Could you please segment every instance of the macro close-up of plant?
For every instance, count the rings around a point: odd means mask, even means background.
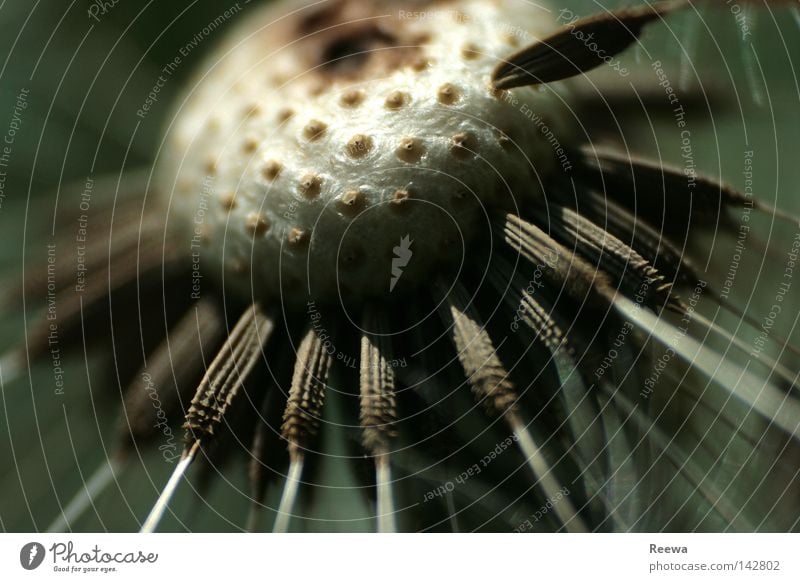
[[[7,532],[790,532],[800,530],[800,281],[800,168],[797,158],[800,117],[800,6],[793,0],[278,0],[31,3],[0,1],[0,270],[0,388],[0,527]]]

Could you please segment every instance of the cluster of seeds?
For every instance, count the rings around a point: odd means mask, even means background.
[[[162,168],[167,193],[178,183],[173,200],[181,222],[192,221],[199,203],[209,204],[206,251],[212,262],[249,275],[240,279],[243,286],[259,295],[277,292],[279,280],[310,287],[316,296],[343,293],[362,295],[387,291],[394,248],[404,236],[412,239],[414,256],[404,277],[407,282],[419,281],[442,260],[459,261],[452,247],[463,248],[481,227],[482,207],[537,199],[541,175],[553,170],[553,149],[521,110],[521,100],[557,125],[562,116],[558,86],[542,93],[526,87],[513,93],[492,90],[489,73],[513,47],[506,31],[513,22],[551,22],[539,8],[510,0],[496,3],[466,2],[459,18],[444,27],[441,22],[390,17],[394,38],[348,67],[327,71],[329,48],[370,36],[363,30],[350,31],[342,21],[341,33],[318,41],[323,57],[315,64],[312,47],[297,43],[283,46],[267,25],[257,31],[225,60],[213,62],[178,117]],[[213,183],[213,202],[197,196],[207,182]],[[350,262],[346,279],[340,277],[342,257],[360,257]],[[334,62],[357,59],[347,54]],[[553,25],[536,32],[543,37]]]

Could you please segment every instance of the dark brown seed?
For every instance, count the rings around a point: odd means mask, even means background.
[[[384,335],[385,327],[381,317],[376,314],[373,309],[369,307],[365,309],[362,328],[375,333],[363,332],[361,340],[360,380],[360,420],[363,433],[362,437],[365,449],[375,456],[388,453],[390,449],[390,441],[396,434],[393,424],[397,417],[395,393],[395,380],[394,371],[390,364],[392,360],[391,344],[388,337]]]
[[[318,432],[324,400],[327,380],[331,359],[325,345],[313,329],[309,327],[299,347],[288,399],[283,417],[282,436],[289,444],[289,449],[292,456],[303,455],[302,451],[310,447]]]
[[[271,334],[273,327],[272,320],[265,316],[258,304],[254,304],[246,309],[208,369],[195,394],[185,420],[186,442],[205,441],[212,437],[239,393],[241,387],[261,355],[262,348]]]
[[[474,393],[476,400],[480,403],[492,414],[502,414],[513,412],[517,398],[516,390],[507,372],[497,356],[493,343],[462,286],[456,283],[450,291],[445,302],[441,303],[440,311],[445,324],[452,332],[452,339],[458,353],[458,357]],[[440,290],[445,286],[439,285]]]
[[[559,31],[508,56],[493,70],[492,81],[496,88],[504,89],[552,82],[571,77],[592,69],[604,63],[604,58],[618,54],[635,42],[645,25],[675,10],[689,5],[685,0],[675,0],[640,7],[619,9],[590,16],[565,25]]]

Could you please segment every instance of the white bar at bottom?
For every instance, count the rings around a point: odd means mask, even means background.
[[[222,581],[239,580],[320,580],[326,582],[352,582],[369,579],[384,582],[432,581],[551,580],[578,580],[583,579],[625,581],[712,580],[800,580],[800,536],[788,534],[428,534],[149,534],[0,534],[0,580],[90,579],[123,581],[160,580]],[[22,565],[21,549],[31,542],[40,543],[46,554],[38,567],[27,571]]]

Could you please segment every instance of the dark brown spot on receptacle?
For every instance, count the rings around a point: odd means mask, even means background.
[[[263,236],[268,230],[270,225],[268,220],[262,213],[252,212],[247,215],[245,222],[246,229],[252,236],[257,237]]]
[[[462,132],[455,135],[451,138],[451,152],[455,157],[462,158],[468,157],[475,152],[477,145],[477,139],[470,133],[466,132]]]
[[[322,79],[315,79],[310,82],[308,89],[308,95],[311,97],[315,97],[320,95],[324,93],[329,86],[329,84]]]
[[[326,123],[318,120],[311,120],[303,127],[303,134],[305,138],[311,141],[317,140],[323,136],[328,127]]]
[[[233,258],[228,261],[228,266],[231,271],[235,273],[240,275],[246,273],[248,270],[248,263],[240,258]]]
[[[373,141],[371,137],[363,134],[357,134],[350,138],[347,144],[346,149],[349,156],[355,158],[361,158],[367,155],[373,149]]]
[[[424,45],[430,43],[432,39],[432,34],[429,32],[421,32],[416,34],[411,38],[410,42],[414,45]]]
[[[461,93],[455,86],[449,83],[445,83],[437,90],[437,98],[439,102],[444,105],[451,105],[455,103],[460,99]]]
[[[389,207],[395,210],[406,209],[409,205],[408,203],[412,196],[410,191],[406,189],[399,189],[394,192],[393,197],[389,201]]]
[[[259,141],[255,138],[250,137],[245,139],[242,146],[243,152],[248,154],[252,154],[258,149],[259,145]]]
[[[287,237],[287,241],[290,246],[294,248],[301,248],[306,247],[310,239],[310,234],[308,231],[296,228],[291,228],[288,233]]]
[[[487,87],[489,94],[494,98],[500,101],[508,101],[508,90],[496,88],[493,84],[489,84]]]
[[[313,199],[319,196],[321,189],[322,180],[317,174],[309,173],[302,177],[298,186],[299,193],[306,198]]]
[[[276,179],[280,174],[282,170],[283,166],[281,163],[275,160],[268,160],[264,165],[262,169],[262,174],[267,180],[272,181]]]
[[[474,60],[478,59],[481,55],[480,48],[476,44],[472,43],[468,43],[463,45],[461,49],[461,53],[462,57],[466,60]]]
[[[237,205],[237,200],[235,192],[231,191],[225,193],[220,196],[220,205],[224,210],[229,211],[233,210]]]
[[[284,108],[279,110],[276,116],[277,121],[281,124],[284,123],[293,117],[295,113],[291,108]]]
[[[506,131],[499,130],[497,133],[497,140],[499,145],[504,149],[508,149],[512,147],[513,143],[511,138]]]
[[[387,109],[394,110],[400,109],[406,105],[410,101],[410,97],[407,93],[400,91],[393,91],[387,96],[385,100],[384,105]]]
[[[244,112],[243,114],[244,118],[248,118],[257,116],[261,114],[262,108],[260,104],[256,103],[251,103],[244,108]]]
[[[408,163],[415,163],[419,161],[425,153],[425,149],[420,139],[410,137],[402,138],[396,149],[396,157],[402,161]]]
[[[505,32],[502,37],[505,43],[512,47],[517,47],[519,44],[519,39],[517,35],[511,32]]]
[[[360,89],[349,89],[340,95],[340,104],[345,107],[357,107],[364,101],[366,94],[364,90]]]
[[[419,72],[423,71],[431,65],[431,61],[428,57],[421,56],[413,58],[410,64],[411,68],[416,71]]]
[[[366,203],[366,197],[364,193],[358,190],[350,190],[342,195],[337,201],[337,208],[344,214],[351,217],[357,215],[364,207]]]

